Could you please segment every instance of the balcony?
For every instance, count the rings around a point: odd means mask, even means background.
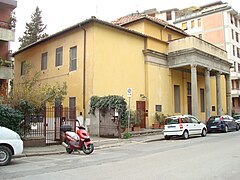
[[[13,0],[0,0],[0,5],[3,6],[9,6],[13,9],[17,7],[17,1]]]
[[[0,59],[0,79],[12,79],[13,77],[13,66],[12,61],[8,60],[4,60]]]
[[[15,39],[15,33],[12,29],[11,31],[11,28],[8,22],[0,21],[0,40],[5,41],[14,41]]]
[[[199,66],[212,69],[212,70],[221,72],[224,74],[230,74],[230,70],[231,64],[228,60],[227,57],[227,52],[224,50],[205,41],[194,36],[190,36],[180,39],[174,40],[169,43],[168,50],[168,64],[170,68],[175,68],[179,67],[188,66],[192,64],[195,64]]]
[[[232,97],[235,98],[240,96],[240,90],[238,89],[232,89],[231,94],[232,92]]]
[[[232,80],[235,80],[240,79],[240,72],[235,72],[231,71],[230,74]]]

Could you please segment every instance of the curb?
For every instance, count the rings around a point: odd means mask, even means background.
[[[150,142],[161,141],[165,140],[164,138],[160,138],[150,139],[146,140],[138,141],[135,140],[130,138],[130,139],[120,141],[120,142],[110,144],[102,145],[94,147],[96,151],[97,150],[104,149],[115,147],[118,147],[123,145],[126,144],[130,144],[136,142],[146,143]],[[15,158],[30,157],[37,156],[41,156],[50,155],[61,154],[68,153],[65,150],[63,151],[55,151],[51,152],[51,151],[42,152],[38,152],[24,153],[20,155],[14,156],[12,157]],[[98,142],[100,141],[95,141]]]

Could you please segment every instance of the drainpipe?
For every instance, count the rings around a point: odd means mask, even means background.
[[[86,95],[86,29],[84,29],[81,25],[80,23],[79,26],[84,32],[84,52],[83,56],[84,54],[83,59],[83,96],[82,100],[83,98],[82,104],[83,102],[83,126],[86,126],[86,110],[85,101],[86,97],[85,99]]]
[[[161,39],[163,42],[163,30],[167,28],[166,27],[169,25],[167,23],[161,31]]]

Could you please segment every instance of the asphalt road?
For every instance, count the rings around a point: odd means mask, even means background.
[[[121,146],[113,148],[97,150],[91,155],[87,155],[75,153],[71,155],[67,154],[53,155],[34,157],[27,157],[14,159],[11,165],[0,167],[0,179],[14,179],[35,180],[42,179],[46,180],[55,179],[79,179],[83,180],[88,179],[102,179],[106,180],[111,179],[117,180],[132,179],[141,179],[146,180],[156,179],[173,180],[177,179],[192,180],[212,180],[239,180],[240,178],[240,131],[238,132],[220,133],[208,134],[207,137],[194,137],[187,140],[175,139],[167,141],[166,140],[143,143],[138,142],[125,144]]]

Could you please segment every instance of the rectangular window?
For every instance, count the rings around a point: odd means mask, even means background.
[[[198,27],[201,27],[201,19],[196,20],[198,21]]]
[[[174,85],[174,107],[175,113],[180,113],[181,112],[180,105],[180,86],[178,85]]]
[[[187,95],[191,95],[191,83],[189,82],[187,82]]]
[[[240,50],[237,46],[237,57],[240,58]]]
[[[236,82],[236,88],[234,89],[239,90],[239,80],[234,81]]]
[[[183,22],[185,23],[182,23],[182,28],[183,30],[187,30],[187,22]]]
[[[166,18],[167,22],[168,20],[172,20],[172,15],[171,11],[167,11],[166,14]]]
[[[240,104],[240,97],[238,97],[238,108]]]
[[[156,105],[155,110],[157,112],[162,112],[162,105]]]
[[[232,38],[234,41],[234,30],[232,28]]]
[[[170,34],[168,34],[168,41],[171,41],[172,39],[172,35]]]
[[[70,71],[73,71],[77,69],[77,47],[76,46],[71,48],[70,49]]]
[[[234,18],[235,26],[238,27],[237,20],[234,16]]]
[[[200,89],[200,98],[201,108],[201,112],[205,112],[205,100],[204,93],[204,89]]]
[[[235,99],[232,99],[232,106],[235,107]]]
[[[61,66],[62,64],[62,60],[63,56],[62,58],[63,54],[63,47],[60,47],[56,49],[56,57],[55,66],[58,67],[56,66]]]
[[[235,31],[236,41],[239,42],[238,33],[236,32]]]
[[[231,13],[230,16],[230,21],[233,25],[233,18]]]
[[[233,44],[233,56],[235,56],[235,46]]]
[[[69,97],[69,119],[76,119],[76,112],[75,114],[76,110],[75,112],[76,106],[76,97]]]
[[[193,19],[191,22],[191,28],[194,28],[195,24]]]
[[[22,61],[21,64],[21,75],[25,75],[26,73],[26,61]]]
[[[46,53],[42,53],[41,60],[41,70],[46,70],[47,68],[47,54],[48,56],[47,51]]]

